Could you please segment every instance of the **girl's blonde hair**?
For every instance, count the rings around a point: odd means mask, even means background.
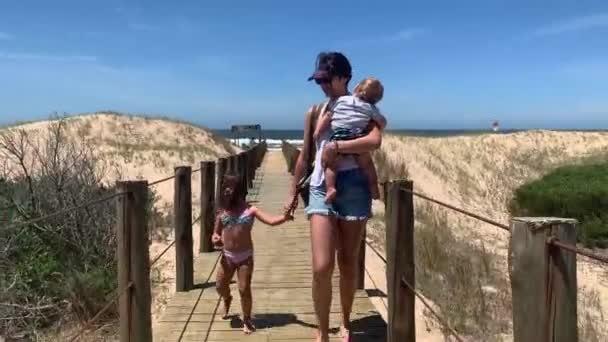
[[[379,80],[375,78],[369,77],[362,80],[354,89],[354,94],[358,97],[367,102],[371,104],[375,104],[381,100],[383,96],[383,86]]]

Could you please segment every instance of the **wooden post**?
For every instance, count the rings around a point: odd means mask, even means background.
[[[117,230],[118,288],[120,292],[132,282],[132,287],[119,297],[119,334],[121,342],[143,342],[152,340],[151,303],[149,244],[149,239],[146,212],[146,205],[148,198],[148,181],[119,181],[117,185],[118,192],[129,192],[117,198]]]
[[[240,173],[239,157],[238,155],[234,155],[230,157],[232,166],[231,169],[231,173],[236,174]]]
[[[413,182],[409,181],[390,181],[387,196],[386,225],[387,267],[388,311],[387,342],[408,342],[415,341],[415,294],[408,287],[403,285],[402,278],[412,286],[415,286],[414,258],[414,236],[413,231],[414,223],[412,194],[400,189],[413,189]]]
[[[357,284],[357,288],[360,289],[364,289],[365,287],[365,265],[366,243],[366,231],[364,227],[364,231],[362,233],[361,245],[360,246],[358,263]]]
[[[247,151],[247,157],[248,165],[247,163],[248,173],[248,187],[249,189],[253,188],[253,181],[255,177],[255,165],[254,160],[255,156],[254,155],[257,147],[254,147],[254,148]]]
[[[211,161],[203,161],[201,164],[201,179],[200,202],[200,213],[201,217],[200,222],[200,237],[199,252],[210,252],[214,251],[211,239],[213,232],[214,225],[215,207],[214,201],[215,199],[215,162]]]
[[[191,167],[187,166],[175,167],[176,178],[175,176],[174,201],[174,215],[176,250],[176,292],[188,291],[193,288],[193,247],[192,224],[192,203],[191,180]]]
[[[247,164],[248,164],[246,152],[242,152],[238,155],[239,165],[240,168],[238,172],[241,176],[241,180],[242,190],[245,195],[248,193],[248,171]]]
[[[238,155],[231,155],[229,158],[229,173],[231,173],[233,174],[238,172]]]
[[[577,289],[576,254],[546,243],[552,238],[556,238],[562,243],[576,245],[576,220],[561,218],[529,218],[519,217],[512,219],[509,249],[509,269],[512,291],[514,341],[565,342],[578,341],[577,324]]]
[[[221,205],[222,187],[223,178],[226,173],[228,160],[227,158],[219,158],[217,163],[216,176],[215,204],[215,209],[216,213],[220,209]]]

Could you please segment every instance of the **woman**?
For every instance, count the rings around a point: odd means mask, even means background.
[[[304,176],[304,170],[315,160],[314,167],[310,181],[309,200],[306,209],[310,222],[313,266],[313,298],[318,324],[317,342],[329,342],[329,315],[332,296],[331,280],[334,267],[334,253],[338,253],[338,265],[340,272],[340,294],[342,309],[342,324],[339,331],[344,341],[350,341],[350,315],[356,289],[357,261],[365,225],[371,213],[371,195],[367,177],[352,156],[342,156],[337,164],[337,196],[333,203],[326,205],[324,175],[320,160],[324,150],[330,158],[335,158],[338,153],[351,154],[370,152],[380,147],[381,141],[381,130],[374,125],[368,135],[354,140],[328,142],[331,135],[331,130],[320,136],[313,148],[312,133],[319,114],[325,106],[317,105],[310,109],[305,115],[304,146],[296,162],[290,200],[295,193],[298,181]],[[343,54],[337,52],[321,53],[318,57],[316,70],[309,80],[315,80],[330,101],[348,93],[348,83],[351,78],[351,64]]]

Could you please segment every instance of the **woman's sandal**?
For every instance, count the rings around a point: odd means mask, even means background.
[[[346,327],[342,326],[340,328],[341,342],[350,342],[352,341],[351,338],[350,330],[345,328]]]
[[[251,320],[252,319],[246,319],[248,320],[243,320],[243,332],[248,335],[254,332],[256,329]]]

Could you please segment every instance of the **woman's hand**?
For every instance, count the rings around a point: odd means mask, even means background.
[[[326,144],[323,148],[323,152],[321,160],[322,166],[331,165],[333,165],[338,155],[338,143],[337,141],[333,141]]]

